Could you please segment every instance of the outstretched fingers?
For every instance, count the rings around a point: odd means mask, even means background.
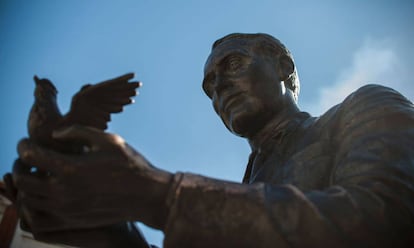
[[[57,139],[64,140],[78,140],[82,141],[87,144],[92,152],[99,151],[105,151],[112,150],[116,147],[120,145],[125,145],[125,141],[121,137],[117,135],[106,133],[102,131],[97,129],[84,126],[74,125],[67,128],[57,130],[53,132],[53,137]]]
[[[62,153],[59,153],[53,150],[42,147],[36,144],[28,139],[24,139],[19,142],[18,147],[18,152],[21,162],[26,165],[18,167],[19,170],[18,173],[23,174],[30,174],[35,167],[41,171],[46,172],[57,175],[65,172],[69,171],[71,166],[76,163],[75,159],[69,156]]]
[[[111,79],[101,82],[102,83],[111,83],[123,81],[127,81],[133,78],[134,77],[134,73],[127,73],[125,74]]]

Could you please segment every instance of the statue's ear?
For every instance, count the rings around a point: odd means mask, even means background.
[[[290,75],[294,72],[294,64],[291,58],[286,55],[281,55],[279,59],[279,75],[281,79],[282,80],[284,81],[288,79]]]

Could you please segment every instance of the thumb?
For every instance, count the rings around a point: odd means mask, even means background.
[[[63,128],[54,131],[52,135],[55,139],[61,140],[82,142],[84,144],[92,151],[96,151],[107,150],[114,147],[116,145],[125,145],[125,141],[118,135],[106,133],[102,130],[90,127],[78,125],[75,125]]]

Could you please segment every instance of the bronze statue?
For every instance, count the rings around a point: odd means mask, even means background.
[[[412,247],[414,243],[414,108],[412,103],[396,91],[377,85],[368,85],[359,89],[318,118],[300,111],[296,103],[299,93],[299,82],[292,56],[280,41],[266,34],[231,34],[215,42],[205,66],[203,89],[212,100],[215,110],[231,133],[247,138],[252,150],[242,184],[213,179],[188,173],[169,173],[154,166],[118,136],[82,126],[74,126],[53,133],[53,137],[60,141],[79,139],[85,141],[91,148],[89,153],[76,156],[44,148],[29,139],[23,139],[18,146],[20,159],[14,166],[13,180],[18,190],[17,202],[22,215],[26,216],[37,238],[47,240],[47,232],[65,230],[85,230],[138,220],[165,233],[164,247]],[[28,163],[51,173],[50,178],[38,179],[28,171]],[[125,230],[130,236],[139,235],[135,232]],[[69,239],[62,238],[60,242],[71,244]]]

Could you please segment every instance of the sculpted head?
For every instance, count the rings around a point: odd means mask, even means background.
[[[275,63],[291,63],[292,65],[287,66],[293,66],[293,72],[287,72],[288,76],[284,81],[285,86],[291,90],[294,94],[295,100],[297,101],[300,90],[300,83],[296,68],[294,65],[293,58],[292,54],[290,52],[281,41],[274,37],[270,35],[262,33],[254,34],[235,33],[224,36],[223,38],[219,39],[213,43],[212,50],[213,50],[221,44],[227,41],[237,39],[242,43],[252,47],[255,53],[270,57],[274,58]]]
[[[228,35],[216,41],[213,45],[212,51],[205,65],[204,74],[203,89],[212,100],[214,108],[229,130],[239,136],[250,137],[256,133],[271,120],[290,108],[295,108],[299,92],[299,81],[293,59],[290,53],[280,41],[267,34],[236,34]]]
[[[54,98],[52,99],[56,98],[57,92],[57,90],[50,80],[46,79],[47,78],[40,79],[36,76],[34,76],[34,80],[36,85],[34,95],[38,98]]]

